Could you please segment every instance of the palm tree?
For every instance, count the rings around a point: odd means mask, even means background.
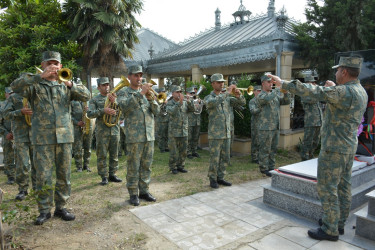
[[[82,45],[83,51],[83,61],[82,59],[83,72],[82,79],[87,79],[90,88],[91,72],[96,69],[100,76],[108,76],[111,80],[111,84],[113,88],[113,69],[117,68],[121,70],[125,70],[125,66],[121,57],[132,57],[130,50],[134,47],[134,43],[139,42],[136,33],[137,28],[142,27],[135,18],[134,14],[138,13],[142,10],[143,4],[142,0],[69,0],[62,6],[67,16],[67,21],[72,29],[72,38]]]

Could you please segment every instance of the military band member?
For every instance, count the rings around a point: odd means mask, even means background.
[[[97,79],[97,87],[100,93],[89,101],[89,108],[87,112],[87,117],[91,119],[96,117],[96,145],[97,163],[98,175],[102,177],[101,185],[107,185],[108,181],[113,182],[123,182],[120,178],[115,175],[118,169],[118,151],[120,136],[120,125],[116,122],[118,111],[110,107],[105,107],[105,103],[108,97],[110,99],[109,103],[113,103],[115,100],[112,95],[109,95],[109,77],[101,77]],[[105,115],[108,119],[107,124],[102,120]],[[109,163],[107,168],[107,153],[109,156]],[[114,126],[108,125],[113,122]]]
[[[302,83],[298,81],[287,82],[282,80],[276,76],[271,76],[276,86],[301,96],[308,96],[318,101],[325,101],[327,104],[325,111],[325,115],[321,130],[321,148],[318,160],[317,187],[318,194],[322,205],[323,213],[319,228],[309,230],[308,235],[313,238],[319,240],[324,240],[337,241],[340,234],[344,234],[344,226],[350,211],[351,203],[351,181],[353,160],[358,146],[357,132],[368,102],[368,97],[366,92],[358,79],[362,65],[363,59],[358,57],[340,57],[339,64],[332,68],[337,69],[336,76],[336,81],[337,85],[331,81],[326,81],[325,87],[311,85]]]
[[[229,94],[237,86],[231,85],[226,93],[222,93],[225,81],[222,74],[216,73],[211,76],[211,83],[213,90],[209,95],[205,97],[204,102],[206,105],[209,118],[208,131],[208,136],[210,152],[210,165],[208,175],[210,182],[210,186],[213,188],[218,188],[218,184],[226,186],[231,186],[231,183],[224,180],[226,171],[225,170],[229,162],[230,152],[230,115],[230,107],[237,104],[240,105],[245,105],[245,99],[237,88],[235,91],[235,98]]]
[[[167,111],[169,115],[169,125],[168,129],[169,133],[169,150],[170,148],[169,167],[173,174],[177,174],[178,172],[185,173],[188,171],[185,168],[185,162],[187,154],[188,136],[188,118],[187,111],[194,112],[194,107],[188,95],[187,100],[184,100],[184,96],[182,93],[181,87],[173,85],[171,89],[172,95],[172,99],[168,102],[167,107]]]
[[[254,96],[249,102],[249,108],[251,115],[251,162],[254,163],[259,163],[258,159],[259,149],[258,126],[259,126],[258,121],[259,123],[259,114],[261,111],[260,107],[257,100],[257,96],[260,94],[261,90],[261,85],[260,87],[259,85],[254,87]]]
[[[32,187],[35,191],[36,187],[36,172],[33,160],[33,153],[31,144],[30,140],[31,134],[31,124],[32,123],[28,124],[25,118],[27,114],[31,119],[32,111],[28,106],[24,107],[23,100],[24,98],[20,95],[14,92],[8,99],[7,105],[4,110],[4,114],[5,118],[12,121],[12,130],[14,139],[15,151],[16,173],[16,182],[18,186],[19,193],[17,195],[15,199],[18,200],[24,200],[28,193],[30,174],[31,172]]]
[[[203,101],[198,97],[200,96],[196,96],[197,90],[192,87],[190,89],[189,87],[187,92],[193,97],[194,110],[190,111],[188,111],[189,128],[188,137],[188,146],[187,157],[191,159],[195,157],[199,158],[200,157],[197,151],[200,133],[201,117],[201,113],[203,106]]]
[[[91,172],[89,167],[89,163],[91,155],[91,147],[92,130],[92,126],[91,122],[87,125],[86,123],[88,119],[84,117],[87,111],[87,107],[84,102],[72,101],[71,104],[71,109],[72,119],[74,130],[74,139],[73,150],[76,168],[78,173],[83,171],[81,170],[85,170]]]
[[[129,154],[127,158],[127,187],[130,197],[130,203],[135,206],[139,206],[139,198],[149,201],[157,201],[149,192],[149,186],[151,175],[151,166],[153,158],[155,137],[154,132],[154,117],[158,114],[160,110],[159,106],[154,97],[150,96],[150,90],[152,86],[150,83],[142,84],[142,76],[143,74],[141,66],[131,66],[128,70],[128,78],[130,82],[130,86],[125,89],[125,95],[118,98],[118,102],[124,116],[126,123],[125,130],[126,140],[126,144]]]
[[[301,99],[304,111],[304,136],[302,145],[301,150],[301,157],[303,161],[311,159],[314,157],[313,154],[319,144],[320,140],[320,130],[322,123],[323,118],[322,114],[322,110],[320,104],[320,102],[308,96],[302,96]],[[304,80],[306,84],[307,83],[314,85],[316,85],[314,77],[310,76],[306,76]]]
[[[262,112],[259,113],[259,124],[258,128],[259,134],[259,156],[258,156],[260,172],[268,176],[272,176],[269,171],[273,170],[275,166],[275,156],[277,152],[277,148],[279,139],[280,121],[280,105],[286,105],[290,102],[289,98],[289,94],[281,93],[279,89],[272,91],[272,87],[273,85],[270,77],[265,76],[264,74],[261,78],[262,86],[262,91],[257,97],[258,102]]]
[[[4,109],[7,104],[9,96],[13,94],[13,90],[9,87],[5,87],[5,94],[6,100],[2,103],[0,112],[1,116],[0,125],[0,133],[3,137],[2,138],[3,157],[4,168],[4,172],[7,176],[7,184],[11,185],[14,184],[16,175],[15,155],[14,148],[14,144],[13,135],[11,127],[11,120],[4,117]]]
[[[60,52],[47,51],[43,53],[41,66],[44,72],[35,75],[28,73],[24,74],[10,85],[15,92],[20,94],[28,99],[33,113],[31,121],[33,126],[31,127],[32,133],[31,142],[33,146],[33,157],[36,170],[36,189],[38,193],[38,197],[37,201],[40,214],[36,219],[35,224],[40,225],[51,217],[51,210],[54,200],[56,208],[53,215],[67,221],[75,220],[75,216],[66,210],[65,206],[70,195],[70,178],[73,136],[73,130],[70,111],[70,104],[71,100],[89,101],[90,93],[87,88],[80,83],[74,83],[63,79],[61,83],[59,81],[58,71],[62,68]],[[56,183],[53,189],[52,172],[56,166]],[[48,190],[44,190],[45,186],[49,186]]]
[[[158,131],[157,136],[158,134],[158,146],[161,153],[168,152],[169,152],[168,143],[168,132],[169,116],[167,110],[166,112],[167,100],[162,104],[160,106],[160,113],[157,115],[156,120]],[[164,87],[159,89],[159,94],[161,93],[165,93],[165,89]]]

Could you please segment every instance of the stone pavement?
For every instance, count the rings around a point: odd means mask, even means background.
[[[181,198],[136,208],[129,210],[146,224],[172,242],[176,244],[176,248],[187,249],[253,249],[315,249],[375,249],[375,242],[359,237],[354,235],[355,216],[351,213],[345,228],[345,235],[340,237],[339,242],[318,241],[307,237],[307,229],[318,227],[318,224],[265,205],[262,201],[263,190],[262,186],[271,182],[270,178],[248,182],[230,187],[221,186],[217,190],[199,193]]]

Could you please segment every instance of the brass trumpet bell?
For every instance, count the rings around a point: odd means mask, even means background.
[[[57,72],[58,74],[59,81],[62,82],[70,81],[72,79],[73,75],[72,71],[68,68],[63,68],[61,69]]]
[[[157,102],[160,104],[164,103],[166,101],[167,97],[166,93],[162,92],[163,93],[159,93],[156,98],[157,98]]]
[[[236,89],[240,90],[243,96],[245,91],[250,97],[254,92],[254,88],[251,84],[248,88],[235,88],[233,89],[231,94],[234,95],[235,91],[234,93],[235,89]]]

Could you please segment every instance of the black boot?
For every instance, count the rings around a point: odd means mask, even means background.
[[[338,231],[340,235],[344,235],[344,228],[338,228]],[[322,219],[319,219],[318,222],[319,226],[322,226],[323,224]]]
[[[47,213],[40,213],[40,214],[37,218],[35,222],[35,225],[41,225],[49,219],[51,218],[51,213],[49,212]]]
[[[138,206],[139,204],[139,199],[137,195],[130,195],[130,204],[132,204],[134,206]]]
[[[222,180],[218,180],[217,183],[224,186],[231,186],[232,184],[231,183],[226,181],[224,179]]]
[[[108,178],[106,177],[102,177],[102,182],[101,180],[100,185],[102,185],[103,186],[108,184]]]
[[[64,208],[62,209],[56,209],[53,216],[58,217],[64,220],[65,221],[71,221],[75,220],[75,215],[69,212]]]
[[[316,228],[318,229],[312,229],[308,230],[308,235],[312,238],[318,240],[322,240],[337,241],[339,237],[337,236],[328,235],[328,234],[324,232],[321,228]]]
[[[21,201],[25,199],[28,194],[28,193],[27,191],[23,191],[23,190],[19,192],[15,198],[16,200]]]
[[[155,202],[156,200],[157,199],[150,194],[151,193],[147,193],[145,194],[140,194],[139,197],[141,199],[143,199],[150,202]]]
[[[210,187],[215,189],[219,188],[219,186],[216,180],[214,180],[210,179]]]
[[[109,181],[112,182],[122,182],[122,179],[119,178],[115,175],[110,175],[109,177]]]
[[[91,172],[91,169],[87,166],[85,165],[83,168],[84,171]]]
[[[13,185],[15,181],[15,178],[13,177],[8,177],[7,185],[8,184],[9,185]]]

